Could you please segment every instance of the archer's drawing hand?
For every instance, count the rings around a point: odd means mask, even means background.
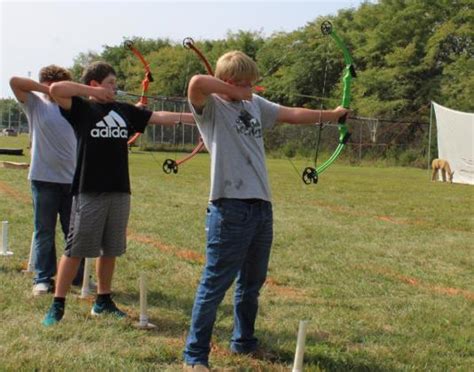
[[[95,87],[93,92],[93,96],[101,103],[109,103],[115,101],[115,93],[113,89],[101,87]]]
[[[250,86],[243,87],[239,86],[235,86],[234,95],[234,99],[239,101],[242,100],[246,100],[250,101],[252,100],[253,88]]]

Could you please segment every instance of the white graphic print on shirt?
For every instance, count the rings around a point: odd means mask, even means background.
[[[91,130],[91,136],[95,138],[128,138],[128,133],[127,126],[125,122],[121,116],[117,113],[115,111],[111,110],[104,118],[95,125],[96,127]]]
[[[252,136],[256,138],[262,138],[262,128],[261,124],[258,119],[254,118],[247,110],[243,109],[240,112],[240,113],[236,122],[236,129],[239,134],[243,134],[248,136]]]

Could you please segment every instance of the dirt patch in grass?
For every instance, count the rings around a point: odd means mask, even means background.
[[[418,288],[428,291],[440,294],[452,296],[462,296],[471,301],[474,301],[474,292],[467,290],[458,288],[446,287],[430,284],[424,283],[419,279],[401,274],[387,268],[379,267],[378,268],[367,266],[360,266],[359,268],[364,270],[368,270],[388,278],[399,281]]]
[[[188,262],[195,263],[204,264],[205,260],[204,255],[191,250],[187,250],[163,243],[148,236],[146,236],[133,232],[129,228],[128,239],[151,246],[158,249],[163,253],[170,254],[183,259]],[[270,290],[278,295],[286,298],[290,298],[294,300],[298,299],[302,300],[308,297],[304,290],[279,284],[275,278],[268,277],[265,284]]]
[[[327,210],[331,212],[336,213],[348,215],[356,217],[373,218],[379,221],[390,223],[398,225],[409,225],[422,226],[430,228],[435,228],[438,226],[425,220],[420,219],[398,218],[387,216],[374,215],[342,206],[325,203],[318,201],[311,201],[311,205],[312,204]],[[461,232],[472,232],[471,230],[452,228],[443,227],[443,229],[450,231]]]
[[[1,181],[0,182],[0,193],[2,193],[8,196],[9,197],[26,204],[31,204],[31,197],[15,189],[9,185]]]
[[[180,248],[170,245],[168,245],[150,237],[133,232],[129,229],[128,235],[128,239],[151,246],[160,250],[161,252],[174,255],[175,256],[183,259],[186,261],[194,263],[204,263],[205,260],[203,255],[193,251]]]

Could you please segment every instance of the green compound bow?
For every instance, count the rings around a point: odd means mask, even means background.
[[[329,35],[336,43],[343,53],[345,65],[342,81],[343,81],[343,93],[341,106],[349,109],[351,100],[351,86],[352,78],[356,78],[356,72],[354,67],[352,58],[345,44],[333,29],[332,23],[328,21],[324,21],[321,26],[321,32],[325,35]],[[318,167],[315,160],[315,167],[306,167],[302,174],[302,179],[305,184],[317,183],[319,175],[325,171],[337,158],[344,148],[351,135],[346,125],[347,114],[339,119],[338,123],[339,139],[337,148],[329,158]]]

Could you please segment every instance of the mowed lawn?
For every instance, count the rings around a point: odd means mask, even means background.
[[[257,359],[231,355],[228,348],[232,325],[232,290],[228,294],[219,310],[214,332],[211,362],[215,370],[238,371],[290,371],[293,362],[298,321],[309,320],[305,357],[305,371],[392,371],[397,370],[472,371],[474,364],[474,186],[432,183],[426,170],[409,168],[333,165],[321,176],[318,185],[305,186],[287,159],[267,159],[272,187],[275,225],[274,242],[267,283],[262,290],[257,329],[263,352]],[[32,231],[32,209],[27,170],[0,169],[0,220],[9,220],[9,245],[15,256],[0,258],[0,306],[2,320],[0,324],[0,370],[90,370],[123,371],[138,370],[179,371],[182,367],[181,356],[189,323],[194,295],[204,260],[204,222],[209,186],[209,156],[202,154],[181,167],[178,174],[167,175],[160,169],[163,160],[176,154],[141,152],[135,148],[130,157],[132,188],[132,210],[128,233],[128,252],[118,262],[114,283],[115,301],[130,314],[129,322],[106,318],[94,319],[89,315],[92,300],[80,300],[76,288],[68,298],[65,317],[59,325],[47,329],[40,324],[52,297],[32,298],[32,274],[21,273],[29,254]],[[139,273],[148,276],[149,320],[157,326],[156,330],[144,331],[134,327],[139,315]],[[24,157],[0,155],[0,161],[29,162],[26,136],[18,137],[0,137],[0,147],[21,147],[25,149]],[[57,235],[58,256],[64,247],[62,237]],[[294,163],[300,170],[309,164],[301,160]]]

